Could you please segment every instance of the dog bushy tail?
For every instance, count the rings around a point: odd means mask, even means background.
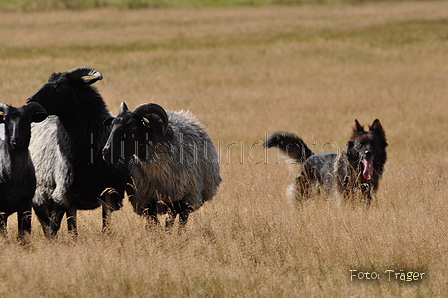
[[[292,132],[284,131],[277,131],[270,135],[267,139],[263,144],[263,147],[269,148],[276,147],[280,149],[284,154],[298,162],[303,162],[314,154],[307,146],[303,140]]]

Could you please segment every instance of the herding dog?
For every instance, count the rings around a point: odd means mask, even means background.
[[[377,190],[386,160],[386,149],[387,145],[385,133],[378,119],[376,119],[366,132],[356,119],[351,136],[346,145],[345,149],[342,153],[328,152],[314,154],[307,146],[301,138],[291,132],[281,131],[276,132],[268,137],[263,146],[269,148],[276,146],[285,154],[299,163],[303,163],[300,175],[290,184],[287,191],[288,197],[295,203],[302,201],[310,196],[310,189],[314,184],[319,192],[322,187],[328,195],[335,189],[342,200],[353,202],[357,200],[364,202],[368,207],[372,199],[372,195]]]

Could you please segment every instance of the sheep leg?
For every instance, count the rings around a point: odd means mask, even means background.
[[[18,211],[17,214],[18,226],[19,238],[23,238],[26,234],[30,234],[31,230],[31,210],[28,210],[24,211]]]
[[[181,228],[182,226],[182,228],[187,224],[189,215],[191,213],[188,211],[183,212],[179,213],[179,222]]]
[[[147,229],[151,229],[157,226],[160,226],[160,223],[156,214],[151,214],[153,215],[145,215],[147,221],[146,222],[146,227]]]
[[[151,213],[145,212],[144,215],[146,219],[146,229],[151,229],[155,227],[160,226],[160,222],[159,221],[156,213]]]
[[[110,231],[110,227],[109,229],[110,223],[110,216],[112,212],[112,208],[106,205],[103,205],[102,208],[102,232],[104,233]]]
[[[172,231],[172,228],[174,224],[176,216],[177,215],[174,209],[172,208],[170,208],[170,209],[167,213],[165,221],[165,231],[168,233]]]
[[[185,229],[185,225],[187,224],[188,220],[189,214],[193,211],[191,207],[189,206],[182,200],[183,201],[178,201],[175,207],[176,207],[176,211],[179,215],[179,232]]]
[[[71,209],[66,211],[67,221],[68,232],[72,235],[74,236],[78,236],[77,227],[77,210],[74,208]]]
[[[4,214],[6,213],[0,212],[0,233],[1,235],[6,236],[7,218],[8,217]]]
[[[136,191],[134,183],[132,177],[128,177],[128,181],[125,186],[125,190],[130,202],[134,201],[134,198],[136,194]]]
[[[144,216],[146,219],[146,227],[147,229],[151,229],[155,227],[160,226],[160,223],[157,216],[157,208],[155,203],[153,204],[149,203],[143,209],[140,214]]]
[[[186,204],[181,201],[179,201],[175,203],[169,209],[165,222],[165,231],[167,232],[171,232],[176,218],[177,214],[179,214],[179,230],[184,229],[185,226],[188,221],[189,214],[191,213],[191,208],[189,208]]]
[[[108,188],[101,194],[100,199],[102,206],[102,232],[106,232],[109,231],[110,217],[110,216],[112,212],[121,208],[121,200],[122,196],[113,188]]]
[[[103,200],[102,201],[102,232],[106,232],[109,231],[110,217],[111,214],[113,210],[112,205],[112,200],[111,198],[112,194],[108,192],[104,192],[102,195]]]

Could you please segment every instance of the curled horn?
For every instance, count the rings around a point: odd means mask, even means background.
[[[128,111],[128,108],[125,102],[122,102],[119,108],[119,114],[123,113],[124,112]]]
[[[93,76],[94,78],[85,81],[86,84],[90,85],[103,78],[102,74],[97,70],[91,67],[81,66],[83,67],[77,67],[70,70],[65,73],[71,77],[71,78],[76,80],[85,76]]]
[[[163,128],[163,133],[165,136],[168,126],[168,117],[165,110],[160,106],[156,104],[152,103],[146,103],[148,104],[143,104],[135,108],[133,112],[139,116],[145,117],[144,116],[149,113],[153,113],[160,117],[164,125]]]

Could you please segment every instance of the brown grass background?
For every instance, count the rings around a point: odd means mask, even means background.
[[[103,73],[105,79],[95,84],[113,113],[117,113],[120,101],[126,101],[130,107],[147,102],[154,102],[172,110],[189,109],[203,122],[220,151],[223,182],[216,199],[192,214],[185,232],[180,234],[145,230],[143,219],[134,214],[128,203],[112,216],[112,235],[101,235],[101,210],[79,212],[79,237],[75,240],[68,235],[64,224],[57,240],[46,240],[35,217],[29,246],[16,243],[17,228],[14,216],[10,217],[7,239],[0,239],[0,297],[382,297],[440,297],[448,293],[448,204],[447,200],[448,80],[448,1],[389,2],[358,5],[321,5],[141,10],[108,9],[22,13],[0,13],[0,101],[19,106],[43,84],[51,73],[83,65],[95,67]],[[380,118],[388,138],[388,160],[375,204],[372,208],[337,206],[330,200],[315,198],[297,209],[293,209],[285,197],[285,188],[297,173],[297,168],[278,158],[274,149],[266,154],[259,145],[268,133],[277,130],[290,130],[298,134],[318,152],[343,148],[355,118],[365,125]],[[388,281],[384,270],[425,272],[423,280],[418,282]],[[380,273],[380,281],[350,281],[350,269]]]

